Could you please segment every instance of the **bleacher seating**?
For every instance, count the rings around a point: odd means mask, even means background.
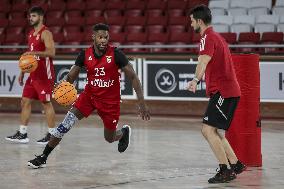
[[[97,23],[106,23],[110,25],[111,33],[110,41],[116,45],[133,44],[194,44],[199,42],[200,36],[193,33],[187,14],[188,10],[199,4],[205,4],[209,6],[212,12],[212,25],[216,32],[220,32],[226,41],[231,44],[283,44],[284,20],[284,0],[243,0],[133,0],[16,0],[12,1],[4,0],[0,7],[0,45],[11,44],[26,44],[25,36],[31,28],[28,27],[27,10],[33,5],[42,5],[46,11],[46,24],[53,33],[56,44],[91,44],[92,26]],[[178,48],[166,49],[155,48],[152,52],[186,52],[195,53],[197,49],[184,49]],[[281,52],[276,48],[271,48],[262,51],[266,53],[270,53]],[[260,52],[258,48],[242,48],[237,50],[244,52],[249,50]],[[146,49],[127,49],[126,52],[146,52]],[[18,41],[11,37],[11,33],[16,33],[22,38]],[[68,50],[60,49],[59,52],[75,52],[76,48]],[[16,52],[20,50],[16,48],[9,50],[5,49],[5,52]],[[275,1],[275,6],[271,3]]]

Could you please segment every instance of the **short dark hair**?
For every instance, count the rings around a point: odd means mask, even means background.
[[[44,16],[44,9],[42,7],[38,6],[32,6],[34,7],[30,8],[29,13],[37,13],[39,15]]]
[[[93,27],[93,31],[104,30],[105,31],[109,31],[109,26],[107,24],[99,23],[97,25],[96,23]]]
[[[199,5],[191,9],[188,16],[193,15],[193,18],[197,20],[197,19],[201,19],[206,25],[211,23],[212,17],[210,9],[205,5]]]

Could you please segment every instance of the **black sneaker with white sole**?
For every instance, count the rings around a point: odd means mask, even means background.
[[[45,145],[49,142],[51,135],[50,133],[47,133],[45,137],[37,141],[37,144]]]
[[[35,169],[42,168],[46,167],[46,163],[47,157],[43,154],[39,156],[36,156],[36,158],[32,160],[28,161],[28,166],[33,168]]]
[[[118,147],[118,151],[121,153],[125,151],[128,147],[130,144],[131,130],[130,126],[126,125],[124,125],[121,130],[123,133],[123,137],[119,140]]]
[[[238,160],[236,164],[230,164],[231,167],[235,173],[235,174],[239,174],[246,170],[246,168],[247,168],[245,164],[244,164],[240,161]]]
[[[218,169],[217,170],[217,174],[213,177],[208,180],[209,183],[226,183],[231,181],[235,179],[236,178],[236,174],[235,173],[232,169],[228,169],[226,165],[220,164],[219,163],[220,168]]]
[[[16,134],[12,135],[13,136],[8,136],[5,138],[6,140],[18,143],[28,143],[29,141],[29,139],[26,132],[25,134],[20,133],[20,131],[17,131]]]

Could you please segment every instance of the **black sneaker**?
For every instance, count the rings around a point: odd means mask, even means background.
[[[40,140],[37,141],[37,144],[45,145],[49,142],[51,135],[50,133],[47,133],[45,137]]]
[[[121,129],[123,133],[123,137],[119,140],[118,147],[118,151],[121,153],[125,151],[128,147],[130,144],[131,129],[130,126],[126,125],[124,125],[122,129]]]
[[[236,164],[230,164],[231,168],[236,173],[234,174],[239,174],[246,170],[246,168],[247,168],[245,164],[244,164],[240,161],[238,160]]]
[[[29,139],[26,132],[25,134],[20,133],[20,131],[17,131],[16,134],[12,135],[13,136],[8,136],[5,138],[6,140],[18,143],[28,143],[29,141]]]
[[[33,168],[35,169],[42,168],[46,167],[46,163],[47,157],[43,154],[39,156],[36,156],[36,158],[32,160],[28,161],[28,166]]]
[[[224,165],[220,164],[219,167],[220,165],[219,171],[217,168],[217,174],[213,177],[208,180],[209,183],[226,183],[236,178],[236,175],[232,169],[228,169],[226,165]]]

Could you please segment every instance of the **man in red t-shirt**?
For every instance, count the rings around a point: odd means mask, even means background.
[[[120,75],[119,70],[121,69],[131,81],[132,85],[136,92],[138,99],[138,103],[140,114],[143,120],[149,120],[150,118],[149,112],[144,100],[141,84],[132,66],[122,51],[108,44],[109,40],[109,27],[104,24],[96,24],[93,29],[93,33],[92,37],[94,41],[93,45],[86,49],[81,51],[75,62],[75,64],[66,77],[65,80],[71,83],[77,78],[81,68],[85,68],[87,72],[87,83],[84,90],[80,95],[72,107],[66,115],[65,118],[52,133],[52,136],[49,142],[44,149],[43,154],[28,162],[28,165],[35,168],[45,167],[47,158],[50,153],[58,144],[66,133],[71,129],[75,122],[89,116],[95,109],[97,112],[103,121],[104,125],[104,136],[106,141],[110,143],[118,141],[118,151],[121,153],[125,151],[128,147],[130,142],[131,129],[129,125],[124,125],[121,129],[117,129],[120,113]]]
[[[36,70],[30,74],[25,83],[23,83],[24,74],[25,73],[21,72],[18,79],[20,85],[24,85],[21,104],[22,109],[21,112],[21,124],[19,129],[15,135],[10,136],[6,137],[6,140],[19,143],[26,143],[30,141],[27,135],[27,129],[31,113],[31,104],[33,100],[37,100],[41,101],[46,117],[49,130],[44,138],[36,142],[39,144],[47,144],[50,137],[50,133],[53,129],[55,125],[55,113],[51,101],[52,91],[54,83],[54,70],[52,58],[55,56],[55,50],[53,38],[52,34],[45,25],[43,25],[44,10],[40,7],[36,6],[29,9],[29,18],[30,24],[33,28],[28,35],[28,41],[29,51],[23,54],[26,55],[33,55],[37,58],[38,66]]]
[[[219,162],[220,169],[216,175],[208,180],[209,183],[220,183],[227,182],[236,178],[236,174],[240,174],[245,169],[245,165],[238,160],[233,150],[223,134],[219,133],[218,129],[228,130],[230,126],[231,122],[241,94],[239,85],[237,81],[235,72],[229,48],[226,42],[218,33],[214,32],[212,26],[210,26],[211,20],[212,18],[210,9],[203,4],[192,9],[190,13],[191,25],[196,33],[200,33],[201,35],[199,50],[198,62],[193,80],[188,83],[188,87],[189,91],[195,92],[197,85],[205,73],[206,89],[206,93],[208,97],[210,97],[207,109],[203,119],[202,134],[209,143],[211,148]]]

